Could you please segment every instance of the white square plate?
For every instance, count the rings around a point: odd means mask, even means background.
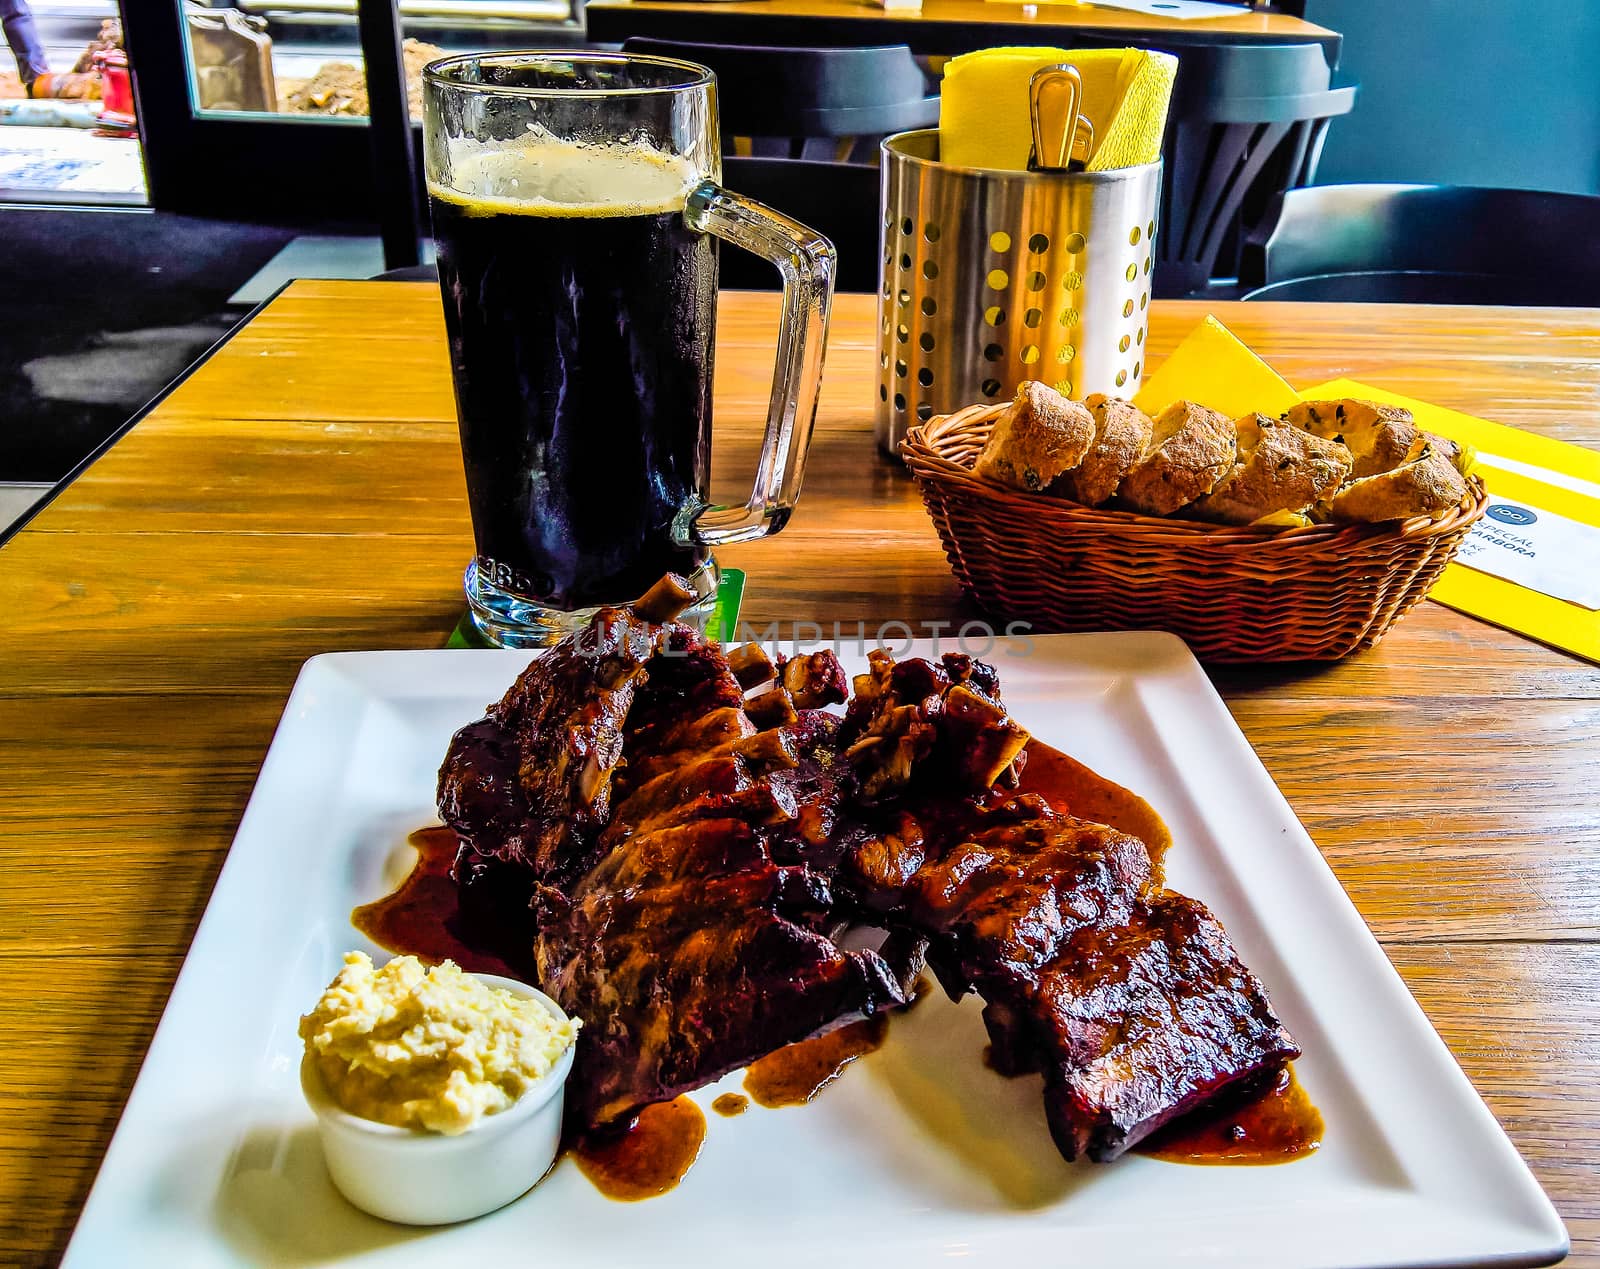
[[[952,1005],[936,992],[810,1106],[709,1118],[701,1159],[677,1189],[651,1202],[619,1205],[600,1196],[568,1160],[521,1201],[470,1224],[426,1231],[395,1226],[356,1213],[330,1187],[297,1082],[298,1022],[349,948],[367,946],[348,921],[351,908],[385,893],[407,866],[407,832],[435,820],[434,776],[453,729],[481,715],[526,663],[521,653],[452,651],[333,654],[309,660],[294,689],[251,801],[70,1247],[69,1266],[298,1264],[384,1266],[539,1264],[555,1266],[904,1266],[958,1256],[971,1265],[1369,1266],[1550,1263],[1567,1250],[1566,1230],[1547,1198],[1418,1008],[1186,648],[1170,635],[1116,634],[1005,640],[993,653],[1010,710],[1030,731],[1146,797],[1172,829],[1168,883],[1214,909],[1306,1052],[1296,1068],[1328,1124],[1324,1147],[1306,1160],[1267,1168],[1182,1166],[1131,1155],[1111,1165],[1064,1164],[1047,1136],[1036,1077],[1007,1081],[984,1067],[977,1002]],[[738,1073],[694,1095],[703,1104],[740,1086]],[[865,664],[853,644],[841,652],[852,672]]]

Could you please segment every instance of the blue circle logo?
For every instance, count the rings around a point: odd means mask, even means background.
[[[1491,518],[1507,525],[1524,526],[1537,522],[1537,515],[1529,508],[1508,504],[1494,504],[1487,509],[1487,515]]]

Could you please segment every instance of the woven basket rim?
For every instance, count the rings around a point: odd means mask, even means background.
[[[1027,510],[1044,521],[1079,527],[1093,524],[1143,531],[1152,539],[1159,534],[1187,544],[1214,546],[1276,544],[1324,547],[1382,537],[1408,541],[1447,533],[1482,516],[1489,499],[1481,478],[1475,474],[1466,477],[1468,491],[1459,504],[1436,519],[1421,515],[1399,522],[1345,524],[1327,523],[1298,526],[1227,525],[1183,518],[1150,516],[1138,512],[1083,506],[1064,497],[1016,490],[976,475],[971,466],[948,458],[938,447],[938,441],[947,433],[970,422],[997,417],[1010,403],[973,405],[910,427],[898,448],[917,480],[957,481],[999,505]]]

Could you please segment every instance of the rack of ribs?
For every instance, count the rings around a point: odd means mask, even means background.
[[[535,660],[484,718],[457,732],[440,773],[439,811],[462,841],[454,872],[466,914],[584,1025],[566,1104],[577,1131],[624,1126],[642,1106],[696,1088],[785,1045],[907,1002],[924,954],[949,995],[980,994],[997,1068],[1044,1075],[1046,1119],[1063,1156],[1111,1159],[1186,1110],[1277,1073],[1298,1051],[1218,922],[1197,902],[1168,890],[1145,842],[1017,791],[1030,737],[1006,712],[994,668],[965,656],[900,662],[874,651],[842,718],[827,710],[848,698],[844,670],[829,651],[772,662],[758,646],[726,651],[672,620],[689,594],[669,578],[633,606],[602,610],[591,627]],[[881,951],[845,951],[837,941],[852,923],[889,930]]]
[[[855,846],[846,864],[867,909],[888,925],[905,925],[929,939],[928,961],[952,999],[973,991],[983,997],[993,1065],[1004,1073],[1042,1072],[1047,1122],[1064,1157],[1114,1158],[1164,1124],[1223,1093],[1269,1078],[1299,1053],[1254,975],[1239,961],[1220,923],[1198,902],[1164,888],[1145,842],[1115,829],[1060,813],[1034,794],[1008,795],[990,779],[1027,754],[999,700],[997,682],[975,682],[965,658],[897,664],[879,651],[858,683],[843,739],[867,786],[897,793],[879,804],[878,827]],[[921,729],[927,734],[909,760],[899,738]],[[993,739],[975,742],[973,728]]]

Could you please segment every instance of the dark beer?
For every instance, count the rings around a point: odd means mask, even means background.
[[[691,180],[687,167],[648,152],[551,143],[488,155],[450,190],[430,189],[476,551],[477,581],[495,597],[569,610],[634,598],[668,570],[691,574],[708,555],[681,542],[686,519],[707,497],[716,270],[715,240],[687,229],[681,212]]]

